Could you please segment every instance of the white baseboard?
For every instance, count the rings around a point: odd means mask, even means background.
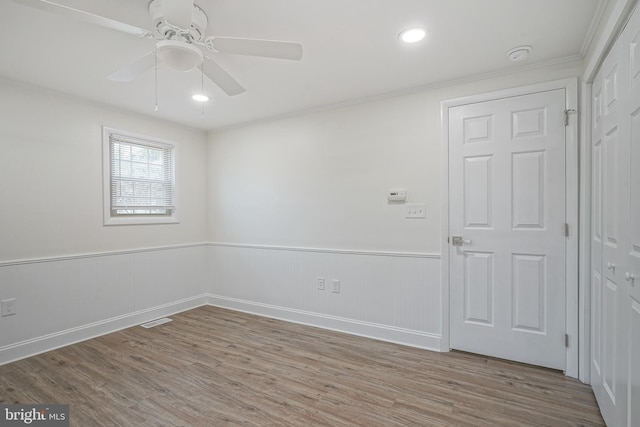
[[[127,328],[159,318],[195,308],[207,304],[208,299],[206,294],[197,296],[142,310],[93,323],[8,345],[0,348],[0,365],[6,364],[15,361],[103,335]]]
[[[265,304],[244,300],[209,294],[208,299],[208,304],[214,306],[282,320],[365,337],[409,346],[434,351],[441,351],[441,336],[435,334],[350,319],[283,307]]]
[[[441,351],[441,337],[435,334],[327,315],[210,294],[203,294],[197,296],[154,307],[93,323],[0,347],[0,366],[5,364],[114,332],[159,318],[185,311],[205,305],[210,305],[306,325],[414,347],[434,351]]]

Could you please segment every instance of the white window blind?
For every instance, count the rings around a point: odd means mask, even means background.
[[[130,136],[111,133],[109,137],[110,170],[111,216],[128,215],[171,215],[175,208],[174,167],[174,147],[170,145],[136,138]]]

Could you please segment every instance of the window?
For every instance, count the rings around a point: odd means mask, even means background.
[[[104,203],[104,225],[174,223],[178,222],[176,215],[175,168],[175,144],[144,136],[104,127],[103,132]]]

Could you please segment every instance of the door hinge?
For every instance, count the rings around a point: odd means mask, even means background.
[[[569,335],[567,334],[565,334],[565,347],[569,347]]]
[[[572,113],[576,113],[576,110],[574,109],[565,109],[564,112],[564,124],[565,126],[569,126],[569,114]]]
[[[565,237],[568,237],[569,235],[569,225],[570,224],[566,223],[564,225],[564,231]]]

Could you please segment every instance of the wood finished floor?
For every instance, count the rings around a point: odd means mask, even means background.
[[[266,426],[604,426],[590,388],[555,371],[457,352],[436,353],[212,307],[202,307],[172,316],[173,322],[150,329],[135,327],[36,356],[0,367],[0,403],[70,403],[71,426],[218,426],[233,425]]]

